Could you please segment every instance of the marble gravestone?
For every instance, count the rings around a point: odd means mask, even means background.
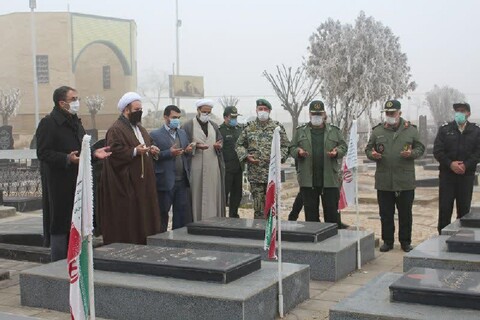
[[[480,228],[480,212],[475,212],[471,210],[470,213],[467,214],[460,218],[460,222],[462,227],[475,228]]]
[[[453,235],[446,239],[446,243],[448,248],[448,251],[453,252],[457,252],[475,254],[480,254],[480,230],[472,229],[461,229]]]
[[[470,272],[451,270],[420,268],[412,268],[399,279],[390,285],[391,300],[397,302],[403,302],[418,303],[428,305],[436,305],[444,307],[448,307],[474,309],[480,310],[480,272]]]
[[[241,253],[222,252],[188,249],[164,247],[157,247],[141,245],[116,243],[100,247],[94,250],[94,268],[98,270],[127,273],[135,273],[140,274],[219,283],[228,283],[260,269],[261,265],[260,255]]]
[[[221,218],[215,217],[191,223],[187,225],[187,230],[189,234],[209,236],[215,236],[236,238],[263,240],[265,236],[265,231],[266,221],[262,219],[241,219]],[[320,242],[338,234],[337,225],[333,223],[312,223],[292,221],[282,221],[282,240],[292,242],[311,242],[315,243]]]

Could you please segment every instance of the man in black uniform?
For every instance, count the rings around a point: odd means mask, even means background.
[[[468,121],[470,114],[470,105],[467,103],[456,103],[452,105],[455,112],[454,121],[443,124],[439,129],[435,140],[433,152],[436,159],[439,163],[439,208],[438,231],[440,234],[442,229],[450,223],[451,219],[454,201],[456,201],[456,206],[457,218],[461,217],[469,212],[471,203],[476,167],[480,159],[480,128],[475,124]]]
[[[223,137],[223,146],[222,151],[225,164],[225,191],[229,209],[229,217],[239,218],[238,210],[242,197],[243,166],[239,160],[235,148],[237,139],[242,131],[242,127],[237,123],[238,112],[236,107],[232,106],[229,106],[225,108],[223,115],[224,117],[224,123],[218,127]]]

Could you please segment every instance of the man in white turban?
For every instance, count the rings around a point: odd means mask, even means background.
[[[160,232],[160,216],[157,198],[155,177],[152,157],[156,157],[160,150],[154,145],[147,131],[141,126],[142,110],[141,96],[134,92],[128,92],[122,96],[118,103],[118,109],[121,113],[118,119],[108,130],[106,134],[106,143],[112,151],[112,156],[105,161],[101,177],[99,189],[99,208],[104,244],[118,242],[125,243],[146,244],[146,237]]]
[[[199,221],[206,218],[213,217],[225,217],[225,211],[224,171],[225,171],[223,156],[221,151],[223,138],[218,128],[218,125],[211,121],[210,117],[214,102],[208,99],[200,99],[195,104],[197,111],[197,116],[193,119],[186,122],[182,127],[186,132],[190,142],[194,142],[194,149],[191,160],[191,174],[190,178],[192,197],[192,207],[193,221]]]

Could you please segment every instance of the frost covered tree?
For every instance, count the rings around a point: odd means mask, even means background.
[[[330,117],[332,122],[340,126],[344,133],[348,131],[355,114],[357,118],[364,114],[372,121],[372,108],[391,98],[399,98],[416,88],[416,83],[410,80],[411,76],[406,54],[401,51],[399,39],[390,29],[371,17],[366,17],[365,12],[361,11],[354,24],[342,24],[337,20],[329,19],[318,27],[315,33],[311,36],[306,63],[309,75],[322,80],[322,84],[320,88],[321,94],[330,110]]]
[[[302,66],[292,70],[292,67],[287,67],[283,64],[280,66],[276,65],[276,72],[275,74],[264,71],[263,74],[272,86],[277,96],[281,101],[283,109],[289,112],[292,118],[292,122],[293,126],[292,131],[292,137],[293,137],[299,122],[299,117],[304,106],[306,106],[313,98],[319,94],[321,82],[315,78],[308,76],[306,68]]]
[[[143,74],[142,77],[141,83],[138,89],[139,93],[145,98],[145,102],[150,103],[153,107],[155,116],[160,109],[160,102],[163,94],[168,92],[169,86],[168,77],[166,72],[156,70],[152,68]]]
[[[224,109],[229,106],[235,106],[238,104],[239,100],[239,98],[234,96],[221,96],[223,97],[219,98],[219,103],[222,105],[223,109]]]
[[[427,102],[435,122],[437,124],[441,123],[445,121],[451,121],[453,118],[453,111],[452,107],[453,103],[465,101],[465,95],[456,89],[446,86],[440,87],[435,85],[433,89],[426,93],[426,100]]]
[[[8,125],[9,118],[14,117],[20,105],[20,90],[16,88],[10,89],[0,89],[0,114],[2,117],[2,122],[4,126]]]
[[[92,128],[96,130],[96,123],[95,118],[98,112],[103,108],[104,104],[104,97],[99,95],[95,95],[91,96],[87,96],[85,99],[85,103],[87,106],[91,117],[92,123]]]

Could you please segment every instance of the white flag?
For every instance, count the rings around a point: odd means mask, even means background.
[[[357,167],[357,143],[358,145],[357,136],[357,120],[353,120],[350,132],[347,155],[344,157],[342,166],[343,172],[343,180],[342,187],[340,191],[339,210],[341,210],[348,206],[355,205],[355,199],[356,195],[355,184],[356,175],[353,174],[353,169]]]

